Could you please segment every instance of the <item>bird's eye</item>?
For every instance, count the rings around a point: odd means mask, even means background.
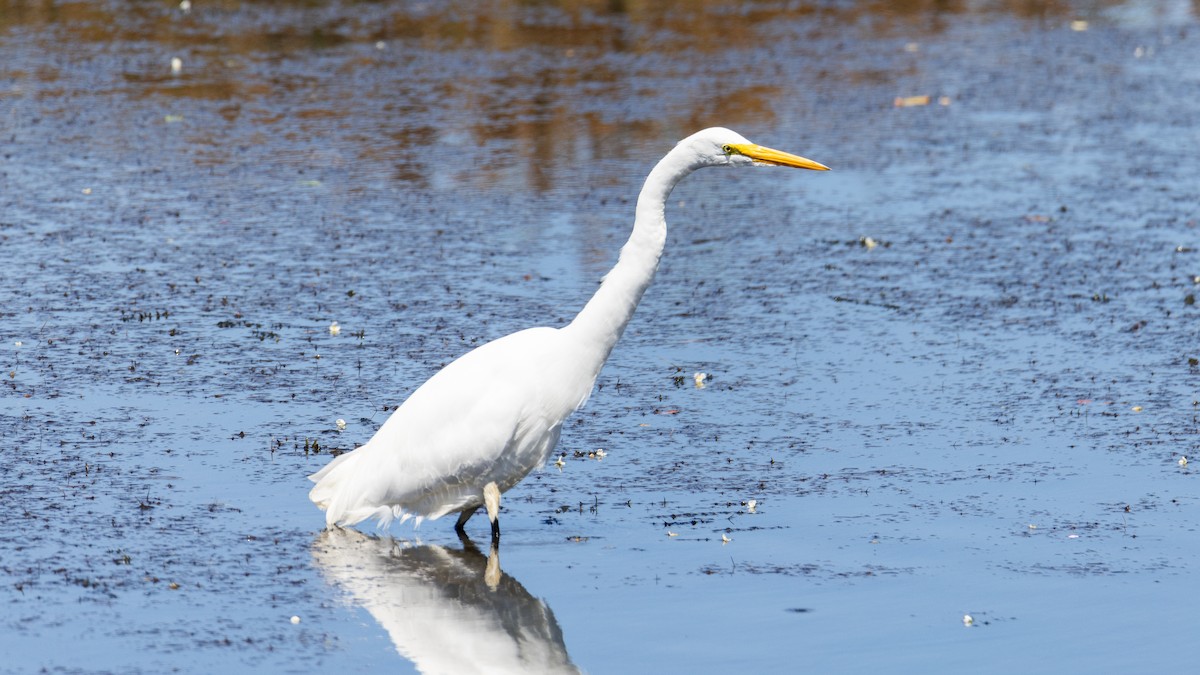
[[[721,147],[723,152],[726,156],[733,154],[733,149],[730,145],[726,144]]]

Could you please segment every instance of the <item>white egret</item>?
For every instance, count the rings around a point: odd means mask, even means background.
[[[666,240],[665,202],[678,182],[697,169],[715,166],[782,166],[825,171],[827,167],[808,159],[757,145],[727,128],[707,128],[679,142],[650,172],[639,195],[632,234],[620,252],[619,259],[588,303],[570,324],[559,328],[540,327],[520,331],[482,345],[453,361],[413,392],[365,445],[338,457],[309,478],[316,483],[308,496],[326,515],[327,527],[348,526],[375,517],[384,528],[394,519],[435,519],[451,513],[460,513],[455,528],[462,534],[464,524],[482,506],[486,507],[494,540],[499,538],[499,496],[547,461],[559,438],[564,419],[586,402],[601,368],[626,327],[656,271]]]

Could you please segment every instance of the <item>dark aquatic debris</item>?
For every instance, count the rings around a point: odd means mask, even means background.
[[[897,311],[904,311],[901,306],[891,303],[882,303],[869,300],[845,297],[839,295],[831,297],[835,302],[848,303],[866,306],[879,307],[890,310]]]

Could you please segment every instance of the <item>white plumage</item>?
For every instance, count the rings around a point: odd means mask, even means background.
[[[694,170],[709,166],[771,165],[826,170],[816,162],[759,146],[725,128],[709,128],[684,139],[653,168],[638,198],[634,228],[615,265],[587,305],[570,324],[561,328],[533,328],[514,333],[476,348],[445,367],[414,392],[364,446],[340,456],[314,475],[310,499],[326,512],[327,526],[345,526],[376,517],[384,527],[394,519],[423,521],[459,511],[458,530],[479,507],[486,505],[494,538],[498,537],[499,496],[547,461],[558,440],[564,419],[586,402],[598,374],[652,279],[666,240],[665,202],[675,185]]]

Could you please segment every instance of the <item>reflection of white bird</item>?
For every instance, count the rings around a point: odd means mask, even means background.
[[[666,240],[665,203],[676,183],[701,167],[767,165],[826,170],[824,166],[805,158],[756,145],[731,130],[711,127],[682,140],[650,172],[638,199],[633,231],[617,262],[586,306],[570,324],[561,328],[531,328],[482,345],[451,363],[415,391],[393,414],[366,445],[337,458],[309,478],[316,483],[309,496],[326,514],[327,526],[353,525],[374,516],[385,527],[393,518],[422,520],[459,512],[458,531],[480,506],[486,506],[494,538],[499,538],[498,515],[500,495],[548,459],[559,437],[563,420],[586,402],[597,376],[655,273]]]
[[[529,593],[518,581],[500,571],[497,547],[493,544],[489,556],[485,556],[464,536],[464,550],[428,545],[405,548],[390,538],[373,538],[354,531],[324,530],[311,547],[314,559],[326,577],[348,592],[387,632],[398,652],[424,673],[520,673],[579,674],[569,658],[561,630],[549,606]]]

